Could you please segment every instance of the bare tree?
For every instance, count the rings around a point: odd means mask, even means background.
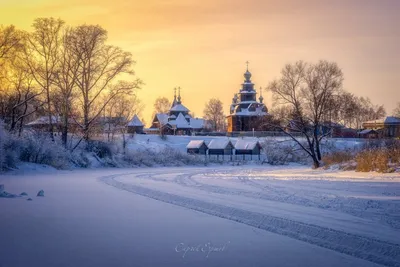
[[[400,118],[400,102],[398,102],[397,105],[393,111],[392,115]]]
[[[281,72],[281,78],[270,83],[268,87],[277,103],[290,106],[293,111],[292,119],[287,127],[280,127],[280,129],[293,139],[312,159],[315,168],[320,167],[321,156],[321,140],[329,134],[323,130],[323,119],[329,115],[332,99],[340,95],[342,86],[343,76],[341,69],[334,62],[320,61],[315,64],[308,64],[302,61],[299,61],[294,64],[289,64],[284,67]],[[291,130],[300,132],[307,142],[305,144],[298,138],[291,134]]]
[[[22,60],[17,56],[9,60],[8,64],[6,64],[6,75],[3,81],[2,86],[0,89],[0,94],[2,99],[1,104],[4,105],[2,109],[2,117],[5,118],[9,125],[9,129],[12,133],[18,129],[19,136],[21,134],[25,118],[37,111],[37,110],[42,104],[36,99],[41,93],[41,91],[36,89],[33,82],[33,76]]]
[[[35,88],[32,74],[26,65],[23,60],[23,53],[25,45],[26,45],[25,38],[26,33],[17,30],[12,26],[0,29],[0,56],[1,60],[0,89],[0,117],[8,124],[8,128],[11,132],[15,132],[18,129],[19,136],[21,134],[25,118],[35,112],[40,105],[37,99],[41,92]]]
[[[274,119],[275,119],[281,122],[283,122],[292,116],[292,107],[288,105],[279,105],[273,107],[270,112],[273,115]]]
[[[75,90],[77,81],[79,64],[81,57],[80,51],[74,51],[72,48],[72,28],[67,28],[63,33],[60,42],[59,59],[56,66],[55,66],[53,78],[54,86],[54,90],[53,95],[58,105],[54,105],[54,109],[58,111],[57,113],[61,115],[61,124],[62,122],[61,131],[62,135],[61,137],[63,145],[67,147],[68,136],[71,113],[71,109],[75,99],[77,98],[77,94]]]
[[[141,101],[136,94],[130,95],[125,95],[121,94],[112,99],[104,109],[104,117],[107,122],[106,130],[107,134],[108,141],[114,138],[114,134],[119,133],[123,133],[123,139],[126,132],[126,126],[129,121],[133,116],[135,114],[139,116],[142,112],[144,107]]]
[[[74,28],[71,39],[71,45],[74,53],[80,55],[78,72],[76,85],[80,92],[80,103],[83,120],[80,125],[83,131],[85,141],[89,139],[91,127],[104,109],[112,99],[121,94],[132,94],[134,90],[140,87],[141,82],[138,78],[132,81],[115,81],[123,74],[134,76],[134,73],[132,69],[134,62],[130,53],[124,51],[118,47],[106,45],[107,33],[103,28],[97,25],[84,25]]]
[[[20,49],[22,45],[21,40],[22,39],[21,32],[19,31],[12,25],[5,27],[4,27],[0,25],[0,60],[2,59],[11,58],[13,54],[14,51]],[[0,61],[0,65],[1,67],[1,63]]]
[[[47,18],[36,18],[33,24],[34,31],[28,35],[28,40],[29,44],[25,51],[25,57],[27,65],[30,69],[36,82],[44,91],[46,95],[46,101],[47,113],[49,120],[49,129],[50,137],[54,140],[53,131],[53,118],[51,95],[51,89],[54,82],[56,70],[59,62],[60,56],[61,34],[64,23],[61,19]]]
[[[168,113],[170,109],[172,104],[171,103],[168,99],[169,98],[164,97],[160,97],[156,99],[154,103],[154,113],[153,118],[155,114],[162,113]]]
[[[214,131],[223,131],[225,127],[225,116],[223,110],[223,104],[219,99],[213,98],[206,103],[206,105],[204,111],[204,118],[210,122]]]

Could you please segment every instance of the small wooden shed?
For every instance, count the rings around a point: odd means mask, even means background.
[[[239,139],[235,144],[235,155],[242,155],[244,160],[246,155],[250,155],[252,160],[253,156],[254,155],[258,156],[259,160],[260,158],[262,146],[259,142],[255,140],[251,140]]]
[[[375,139],[379,137],[379,132],[375,130],[371,129],[366,129],[359,132],[359,134],[360,138]]]
[[[127,132],[130,134],[142,134],[144,131],[144,125],[141,121],[136,114],[135,114],[131,121],[128,122],[127,127]]]
[[[206,155],[208,148],[204,141],[205,140],[191,140],[188,144],[186,148],[187,148],[187,153],[192,154],[197,154]]]
[[[218,155],[216,156],[223,155],[221,156],[230,155],[232,158],[234,147],[232,143],[229,139],[224,139],[220,138],[222,139],[212,139],[208,145],[208,154],[211,155]]]

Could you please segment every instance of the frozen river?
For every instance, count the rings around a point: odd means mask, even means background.
[[[27,197],[11,198],[0,198],[1,228],[0,267],[35,266],[305,266],[400,266],[400,176],[396,174],[363,174],[352,172],[314,171],[304,167],[292,166],[277,167],[265,166],[244,166],[216,167],[109,169],[39,172],[0,175],[0,184],[4,184],[6,191],[13,193],[27,192],[34,201],[26,201]],[[35,197],[40,188],[45,191],[45,198]]]

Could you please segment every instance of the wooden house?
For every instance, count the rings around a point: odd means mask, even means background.
[[[364,130],[363,130],[359,132],[359,136],[360,138],[373,139],[379,138],[380,136],[379,132],[376,130],[370,129],[366,129]]]
[[[376,131],[380,133],[380,137],[387,138],[396,138],[400,137],[400,118],[391,116],[388,116],[388,117],[381,119],[364,122],[363,123],[363,128],[367,129],[371,129]]]
[[[187,146],[187,153],[192,154],[197,154],[206,155],[208,148],[204,141],[205,140],[191,140]]]
[[[141,121],[136,114],[135,114],[131,121],[128,122],[127,127],[127,132],[130,134],[141,134],[143,133],[144,125]]]
[[[216,156],[223,155],[221,156],[229,155],[232,159],[233,151],[234,147],[232,143],[229,139],[224,139],[220,138],[222,139],[212,139],[208,145],[208,152],[209,156],[214,155],[218,155]]]
[[[240,139],[235,143],[235,155],[242,155],[243,159],[245,159],[246,155],[250,155],[250,158],[253,159],[253,155],[258,157],[259,160],[261,156],[262,145],[256,140],[252,140]]]

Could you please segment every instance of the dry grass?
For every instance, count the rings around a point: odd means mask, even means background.
[[[348,151],[338,151],[334,152],[324,156],[322,159],[323,164],[326,166],[331,166],[335,164],[340,164],[346,162],[351,161],[354,157],[352,153]]]
[[[370,149],[361,151],[356,157],[357,167],[356,166],[356,171],[365,172],[373,171],[382,172],[389,172],[391,169],[389,165],[390,161],[390,150],[385,148],[379,148],[375,149]]]
[[[400,169],[400,140],[375,140],[374,142],[370,142],[365,145],[362,150],[356,153],[353,151],[337,151],[329,154],[323,157],[322,161],[327,168],[333,165],[339,165],[339,169],[346,170],[354,170],[361,172],[366,172],[375,171],[384,173],[396,171],[396,169]]]

